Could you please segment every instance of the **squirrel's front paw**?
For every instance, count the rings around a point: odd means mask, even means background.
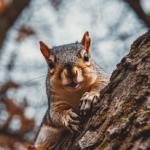
[[[81,99],[80,102],[79,106],[80,110],[80,115],[84,115],[82,114],[86,115],[87,111],[89,111],[91,107],[92,104],[93,106],[97,104],[98,103],[100,98],[99,99],[100,95],[99,93],[91,92],[86,92]]]
[[[81,118],[72,110],[74,109],[69,109],[66,113],[66,114],[63,118],[63,125],[69,129],[72,133],[77,132],[81,132],[81,128],[79,127],[80,125],[80,120]]]

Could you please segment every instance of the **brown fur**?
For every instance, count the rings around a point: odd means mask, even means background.
[[[90,47],[91,39],[88,32],[86,32],[83,37],[80,43],[75,43],[56,47],[52,48],[52,49],[42,42],[40,41],[41,51],[45,58],[48,65],[50,60],[53,62],[54,67],[48,69],[48,73],[46,83],[47,92],[48,100],[48,109],[42,122],[41,127],[39,131],[35,140],[34,146],[39,150],[45,150],[49,142],[54,142],[58,140],[64,130],[70,130],[72,133],[81,131],[80,126],[80,119],[79,115],[86,115],[87,111],[89,111],[92,105],[98,104],[100,94],[98,93],[109,83],[109,76],[101,69],[94,63],[90,57]],[[85,62],[85,53],[88,53],[89,60]]]

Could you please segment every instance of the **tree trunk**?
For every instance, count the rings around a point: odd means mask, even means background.
[[[49,150],[52,149],[61,150],[65,149],[70,150],[104,150],[131,150],[150,150],[150,29],[148,32],[140,37],[132,44],[130,52],[127,56],[125,56],[117,66],[117,68],[112,74],[109,85],[101,92],[101,101],[86,117],[82,117],[84,120],[84,128],[82,134],[72,134],[68,131],[64,132],[61,138],[56,145],[50,145]]]

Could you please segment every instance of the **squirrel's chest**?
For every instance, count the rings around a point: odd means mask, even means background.
[[[80,91],[72,92],[68,92],[70,91],[65,92],[61,95],[62,97],[62,102],[67,104],[72,107],[75,111],[77,113],[79,113],[79,108],[78,108],[80,100],[84,93],[85,95],[85,92],[90,92],[90,88],[91,89],[89,86],[88,88],[84,88],[79,90]]]

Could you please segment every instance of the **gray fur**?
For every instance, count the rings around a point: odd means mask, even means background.
[[[54,55],[57,63],[62,67],[62,65],[66,65],[67,63],[73,65],[78,64],[80,59],[79,52],[80,54],[80,51],[84,49],[84,46],[77,42],[75,43],[73,43],[65,45],[54,47],[51,49],[51,54],[49,55]]]

